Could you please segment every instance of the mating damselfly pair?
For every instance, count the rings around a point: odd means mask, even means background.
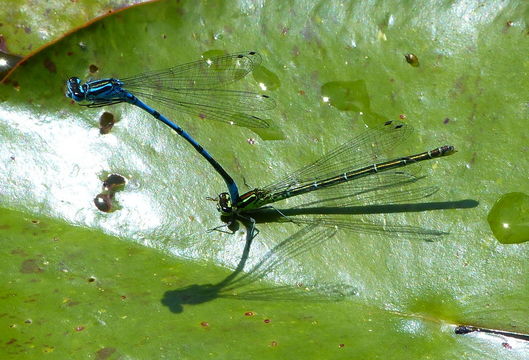
[[[425,188],[417,188],[413,185],[420,178],[398,169],[403,167],[454,153],[454,146],[446,145],[414,155],[373,161],[368,154],[387,151],[406,139],[410,132],[410,127],[398,121],[388,121],[378,127],[366,130],[348,141],[315,162],[289,174],[283,179],[267,186],[252,190],[241,195],[234,180],[211,155],[180,127],[160,113],[141,101],[138,96],[194,116],[200,119],[209,119],[247,127],[268,127],[267,122],[256,116],[247,114],[246,111],[259,111],[273,108],[275,104],[268,96],[249,92],[220,88],[243,78],[260,64],[261,58],[257,52],[250,51],[208,58],[158,71],[154,71],[123,79],[112,78],[90,81],[82,84],[79,78],[73,77],[68,80],[67,96],[87,107],[97,107],[126,102],[136,105],[167,125],[185,139],[207,160],[226,182],[228,192],[221,193],[218,198],[218,210],[230,219],[240,218],[252,220],[250,212],[281,200],[312,192],[327,193],[330,200],[346,199],[352,197],[374,196],[390,201],[406,199],[426,193]]]

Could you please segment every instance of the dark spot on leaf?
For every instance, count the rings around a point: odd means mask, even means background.
[[[26,319],[24,322],[27,324],[31,324],[32,322],[32,320],[30,319]]]
[[[103,112],[100,117],[99,122],[100,134],[108,134],[111,130],[115,123],[115,118],[113,114],[109,112]]]
[[[75,329],[75,331],[79,332],[84,330],[86,328],[83,326],[77,326]]]
[[[88,282],[93,282],[97,279],[94,277],[89,277],[88,280]]]
[[[256,314],[250,311],[249,312],[245,312],[244,316],[245,315],[246,316],[253,316]]]
[[[409,53],[404,55],[406,60],[410,65],[414,67],[418,67],[419,65],[419,61],[417,56],[411,53]]]
[[[44,65],[47,70],[51,73],[56,73],[56,66],[54,62],[51,59],[47,58],[44,61]]]
[[[94,203],[97,208],[101,211],[106,212],[110,212],[110,211],[112,207],[112,195],[108,194],[102,194],[102,193],[97,195],[94,199]]]
[[[264,323],[269,323],[272,321],[269,319],[264,319]]]
[[[125,185],[126,182],[124,177],[118,174],[112,174],[107,177],[107,178],[103,183],[103,189],[107,191],[114,191],[121,186]]]
[[[272,341],[270,344],[271,347],[275,347],[279,344],[275,341]]]
[[[294,46],[291,52],[292,56],[296,57],[300,55],[300,51],[298,47],[299,46]]]
[[[106,347],[97,351],[95,359],[98,360],[104,360],[109,358],[116,350],[115,348],[111,347]]]
[[[21,273],[28,273],[26,274],[33,273],[40,273],[44,271],[38,266],[37,261],[36,259],[29,259],[24,261],[21,265],[20,270]]]
[[[8,49],[7,48],[6,41],[3,35],[0,35],[0,51],[5,53],[9,53]]]
[[[450,120],[449,118],[445,118],[443,122],[444,124],[448,124]]]
[[[6,342],[6,345],[9,345],[14,343],[18,340],[14,338],[11,338],[10,340]]]
[[[209,327],[209,323],[204,321],[199,324],[203,327]]]
[[[98,67],[96,65],[92,64],[89,67],[90,74],[91,72],[92,74],[97,72],[98,71]]]

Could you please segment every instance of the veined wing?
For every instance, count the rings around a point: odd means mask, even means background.
[[[438,186],[430,185],[421,185],[420,181],[424,176],[420,177],[401,171],[391,171],[376,174],[312,192],[291,199],[298,205],[288,207],[295,208],[332,207],[357,206],[398,204],[415,201],[431,196],[439,190]]]
[[[250,92],[221,89],[183,89],[180,91],[172,91],[164,90],[156,93],[146,92],[142,90],[133,92],[134,95],[141,99],[148,99],[158,103],[168,108],[186,113],[197,119],[207,119],[219,121],[229,124],[253,128],[266,128],[269,126],[267,122],[259,117],[245,112],[250,111],[260,111],[273,109],[275,106],[275,101],[267,96]]]
[[[249,51],[208,58],[160,70],[147,72],[132,77],[120,79],[125,85],[124,87],[131,90],[138,89],[149,89],[153,91],[167,90],[178,91],[179,89],[208,88],[216,87],[232,83],[244,77],[258,66],[261,62],[261,57],[256,51]]]
[[[316,224],[323,227],[328,227],[339,230],[346,230],[366,234],[381,235],[385,237],[402,237],[411,240],[420,240],[430,242],[440,240],[449,233],[444,231],[408,225],[388,224],[384,222],[363,221],[360,219],[345,215],[340,215],[332,216],[327,215],[323,216],[298,216],[286,218],[280,221],[291,222],[302,224]]]
[[[368,166],[376,162],[386,161],[387,159],[381,157],[381,154],[403,142],[408,137],[411,132],[411,127],[399,121],[389,121],[378,127],[367,129],[313,163],[301,168],[277,182],[263,188],[263,190],[270,192],[278,192],[288,190],[301,185],[333,177],[350,171]]]

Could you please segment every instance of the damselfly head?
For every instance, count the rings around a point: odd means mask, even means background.
[[[219,194],[218,198],[217,209],[221,214],[222,215],[228,215],[232,214],[233,210],[231,201],[230,197],[228,193],[224,192],[224,193]]]
[[[67,87],[66,96],[76,101],[81,101],[85,99],[86,89],[85,90],[85,85],[81,85],[81,80],[77,77],[71,77],[67,82]]]

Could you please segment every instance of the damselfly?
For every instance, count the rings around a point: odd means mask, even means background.
[[[243,78],[260,64],[261,58],[258,53],[251,51],[209,58],[157,71],[146,72],[135,76],[121,79],[109,78],[89,81],[83,84],[79,78],[73,77],[68,80],[66,95],[82,105],[89,107],[98,107],[125,102],[136,105],[167,125],[191,144],[214,168],[223,178],[227,185],[230,198],[235,199],[239,197],[238,187],[232,178],[212,156],[179,126],[140,100],[136,96],[147,99],[191,115],[199,119],[210,119],[230,124],[253,128],[268,128],[267,122],[259,117],[245,113],[245,111],[257,111],[271,109],[276,105],[268,96],[244,91],[240,91],[218,88]]]
[[[390,160],[374,159],[369,154],[385,152],[406,139],[410,132],[410,127],[398,121],[389,121],[380,127],[366,130],[313,163],[295,171],[281,180],[262,188],[257,188],[241,195],[235,202],[226,192],[219,194],[217,207],[222,216],[233,218],[240,217],[247,220],[252,218],[250,213],[271,203],[308,193],[321,194],[323,199],[309,202],[307,206],[324,203],[341,204],[349,204],[352,198],[366,199],[372,203],[376,201],[393,203],[427,196],[436,191],[431,187],[418,188],[412,186],[420,178],[412,174],[397,169],[423,161],[449,155],[455,152],[454,147],[449,145],[442,146],[429,151]]]

